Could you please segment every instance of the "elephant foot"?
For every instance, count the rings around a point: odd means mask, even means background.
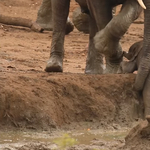
[[[63,63],[62,62],[62,58],[60,58],[57,56],[51,56],[47,63],[45,70],[47,72],[63,72],[63,66],[62,68]]]
[[[121,55],[115,58],[116,57],[112,58],[109,58],[109,60],[106,56],[106,69],[104,71],[105,75],[106,74],[114,73],[112,74],[117,73],[118,73],[118,72],[120,68],[120,64],[122,61],[122,53]]]
[[[114,74],[118,73],[119,65],[108,65],[107,63],[106,68],[104,71],[104,74]]]
[[[105,55],[106,61],[106,68],[104,72],[105,73],[117,73],[119,69],[120,65],[121,61],[122,63],[123,54],[121,46],[119,43],[119,39],[111,35],[107,29],[104,29],[100,31],[95,35],[94,39],[95,47],[98,51],[99,52]]]
[[[89,70],[91,69],[85,69],[85,74],[103,74],[103,70],[99,70],[93,69]]]
[[[85,74],[103,74],[104,66],[103,64],[99,63],[98,64],[94,64],[94,65],[87,64],[85,70]]]
[[[38,17],[36,21],[36,22],[39,26],[45,30],[52,31],[53,30],[52,21],[50,20],[48,19],[50,18]]]
[[[94,52],[94,48],[92,47],[94,45],[90,46],[89,46],[91,50],[93,48],[93,50],[92,50],[88,52],[88,56],[86,61],[86,65],[85,72],[87,74],[103,74],[104,67],[103,62],[103,55],[101,53],[97,53],[96,49]]]
[[[32,30],[36,32],[43,32],[44,30],[40,25],[35,22],[32,22],[31,29]]]

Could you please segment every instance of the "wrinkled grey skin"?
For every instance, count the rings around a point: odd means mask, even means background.
[[[89,34],[89,15],[85,13],[83,13],[81,12],[81,8],[80,7],[76,8],[73,12],[72,19],[74,25],[78,30],[78,31],[82,32],[86,34]]]
[[[147,80],[148,75],[149,77],[150,71],[150,24],[149,26],[150,22],[150,0],[143,0],[143,1],[146,6],[146,10],[144,10],[144,33],[143,50],[143,56],[141,60],[140,64],[138,68],[138,74],[137,74],[134,86],[134,89],[138,91],[142,91],[144,87],[145,83],[146,85],[148,81],[149,83],[149,80]]]
[[[89,15],[85,13],[83,13],[81,12],[81,8],[79,7],[77,8],[73,11],[72,20],[75,27],[81,32],[86,33],[84,34],[89,34]],[[112,11],[112,14],[115,15],[116,11],[116,7],[114,7]]]
[[[121,47],[119,42],[121,38],[125,33],[133,21],[138,17],[141,12],[141,8],[137,2],[136,0],[125,0],[127,1],[124,1],[120,14],[116,16],[107,24],[105,28],[99,31],[94,38],[95,46],[98,51],[104,54],[105,54],[106,64],[106,68],[105,73],[116,73],[119,66],[120,61],[119,57],[120,58],[122,54]]]
[[[125,57],[130,61],[126,62],[128,61],[123,61],[120,65],[120,67],[118,73],[132,73],[137,70],[138,70],[138,68],[142,59],[141,59],[143,56],[143,41],[139,41],[141,42],[137,42],[133,44],[130,48],[128,53],[124,52],[123,56]],[[138,97],[139,99],[139,101],[141,96],[144,103],[144,117],[147,118],[148,118],[149,115],[150,117],[150,73],[147,78],[143,89],[141,93],[143,93]]]
[[[122,36],[127,30],[130,25],[139,15],[141,11],[141,7],[139,5],[136,0],[80,0],[76,0],[80,5],[82,12],[86,12],[89,16],[90,20],[89,31],[90,32],[89,39],[88,55],[87,57],[86,64],[85,73],[93,74],[112,73],[116,73],[118,69],[119,65],[122,60],[122,50],[119,41]],[[52,1],[53,14],[54,26],[52,42],[50,55],[50,59],[48,61],[45,71],[50,72],[63,72],[63,65],[64,45],[64,41],[66,22],[69,11],[70,0],[66,0],[60,1],[61,0]],[[112,8],[120,4],[124,4],[120,13],[120,14],[116,16],[112,19]],[[106,63],[106,70],[104,70],[103,59],[103,54],[105,55]],[[96,35],[97,31],[99,33]]]
[[[52,15],[52,11],[51,0],[43,0],[38,12],[36,22],[38,24],[45,30],[53,31],[51,30],[53,30]],[[66,34],[69,34],[72,30],[73,32],[74,27],[72,23],[69,18],[70,17],[68,17],[66,25]]]

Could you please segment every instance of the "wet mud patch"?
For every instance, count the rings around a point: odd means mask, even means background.
[[[0,132],[2,136],[0,140],[0,148],[10,148],[10,150],[13,146],[15,149],[41,149],[61,149],[65,148],[72,149],[89,149],[89,148],[93,149],[98,148],[98,149],[103,148],[107,148],[107,149],[115,147],[120,147],[124,142],[124,138],[127,133],[128,129],[114,130],[93,130],[89,130],[85,129],[83,130],[72,130],[68,131],[64,130],[49,132],[48,131],[36,132],[32,130],[22,131]]]

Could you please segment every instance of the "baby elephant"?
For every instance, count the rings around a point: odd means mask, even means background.
[[[143,54],[142,47],[143,49],[143,41],[139,41],[139,42],[134,43],[130,48],[128,53],[127,54],[124,50],[123,52],[123,56],[127,58],[129,60],[128,62],[126,61],[121,62],[120,67],[118,73],[132,73],[137,70],[138,70],[138,68],[141,58]]]
[[[127,58],[130,61],[126,62],[128,61],[123,61],[120,65],[120,67],[118,73],[132,73],[137,70],[138,70],[138,67],[140,63],[143,53],[143,41],[139,41],[139,42],[134,43],[130,48],[128,53],[124,52],[123,51],[123,56]],[[145,83],[142,93],[142,100],[144,104],[144,116],[149,122],[150,120],[150,75],[148,75],[148,76]]]

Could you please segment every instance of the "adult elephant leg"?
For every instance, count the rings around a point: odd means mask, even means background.
[[[104,69],[103,62],[103,57],[101,53],[97,51],[94,45],[93,39],[95,35],[98,30],[97,25],[96,27],[96,23],[94,19],[90,18],[89,25],[90,28],[89,32],[90,30],[89,38],[88,53],[87,59],[86,60],[86,64],[85,73],[88,74],[102,74]]]
[[[86,34],[90,33],[89,32],[89,15],[85,13],[83,13],[81,12],[81,8],[79,7],[77,8],[73,11],[72,20],[75,27],[80,31],[85,33]],[[114,7],[112,11],[112,14],[115,15],[116,11],[116,7]]]
[[[69,12],[70,0],[62,0],[64,1],[57,0],[53,0],[52,3],[52,17],[54,22],[53,23],[53,32],[52,41],[51,45],[50,58],[47,63],[47,65],[45,69],[45,71],[50,72],[62,72],[63,70],[63,65],[64,47],[64,40],[66,27],[66,23]]]
[[[141,60],[141,62],[138,69],[138,74],[137,74],[134,86],[135,90],[139,91],[143,90],[144,86],[144,85],[147,81],[147,78],[150,72],[150,1],[148,0],[143,0],[144,4],[146,5],[146,9],[144,11],[144,33],[143,52],[143,56]]]
[[[150,75],[149,73],[147,80],[146,78],[146,82],[143,90],[143,94],[144,108],[144,114],[145,118],[149,116],[150,118],[150,91],[149,93],[150,89]]]
[[[51,0],[43,0],[41,5],[38,11],[37,16],[36,23],[38,23],[43,29],[52,31],[53,30],[52,15],[52,11]],[[68,17],[67,21],[66,34],[71,33],[69,32],[73,31],[74,27],[72,23],[69,19]]]
[[[89,31],[90,29],[89,42],[88,55],[87,57],[85,73],[96,74],[102,74],[104,69],[103,64],[103,58],[102,53],[95,48],[94,43],[94,37],[97,31],[98,31],[104,28],[109,21],[111,20],[112,16],[112,12],[110,6],[106,0],[102,0],[101,3],[96,0],[87,0],[88,10],[89,8],[90,14],[90,22],[89,20],[90,25],[88,26],[90,26]]]
[[[118,15],[113,17],[113,18],[102,31],[98,32],[96,36],[95,37],[95,47],[105,55],[106,61],[106,73],[116,73],[120,64],[122,60],[122,51],[119,41],[121,38],[125,33],[129,27],[132,22],[138,17],[142,9],[139,5],[137,1],[133,0],[127,0],[123,5],[121,12]]]

